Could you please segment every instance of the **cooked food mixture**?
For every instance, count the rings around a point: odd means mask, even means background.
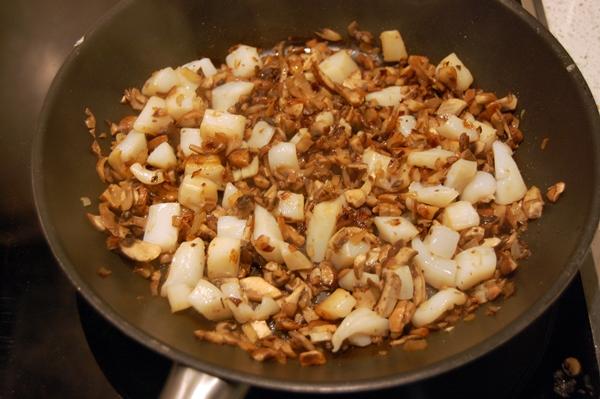
[[[302,365],[325,364],[327,352],[341,352],[353,346],[381,345],[381,353],[399,344],[407,350],[424,349],[429,332],[450,329],[457,320],[474,318],[474,310],[500,296],[512,295],[514,284],[508,279],[529,252],[519,237],[530,220],[541,217],[544,203],[539,188],[526,185],[512,155],[523,139],[516,114],[517,98],[512,94],[501,96],[472,87],[473,75],[455,52],[433,64],[425,56],[409,55],[399,31],[383,31],[378,38],[351,23],[347,39],[327,28],[305,43],[283,41],[267,52],[244,44],[232,47],[219,68],[206,58],[154,72],[140,89],[127,89],[122,100],[136,112],[110,125],[110,134],[96,134],[96,119],[88,109],[86,123],[94,138],[92,149],[98,158],[97,173],[108,186],[100,197],[99,215],[87,214],[94,227],[107,234],[107,248],[132,260],[136,272],[149,279],[152,292],[167,299],[173,313],[191,308],[215,323],[214,330],[195,330],[197,338],[220,344],[237,345],[257,360],[298,358]],[[547,191],[553,203],[565,188],[561,182]],[[110,140],[110,151],[103,155],[101,139]],[[499,307],[487,305],[490,315]]]

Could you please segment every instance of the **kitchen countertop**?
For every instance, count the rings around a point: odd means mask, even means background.
[[[543,6],[549,29],[567,50],[583,74],[590,88],[598,106],[600,107],[600,61],[600,1],[596,0],[543,0]],[[596,265],[596,272],[600,277],[600,226],[592,245],[592,250]]]
[[[549,28],[555,36],[568,51],[582,72],[598,104],[600,105],[600,62],[600,1],[596,0],[542,0]]]
[[[600,62],[600,0],[543,0],[543,7],[550,30],[567,50],[583,74],[590,88],[598,106],[600,107],[600,70],[598,66]],[[596,345],[596,357],[600,360],[600,348],[598,344],[600,336],[600,225],[591,247],[595,268],[593,267],[591,262],[582,265],[580,272],[584,289],[590,322]]]

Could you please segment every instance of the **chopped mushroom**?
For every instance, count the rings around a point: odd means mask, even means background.
[[[525,195],[523,199],[523,210],[526,216],[530,219],[539,219],[542,215],[544,202],[540,190],[536,186],[532,186]]]
[[[160,254],[162,250],[159,245],[153,244],[152,243],[140,240],[123,240],[120,245],[121,251],[126,256],[130,259],[140,262],[149,262],[157,258]]]
[[[394,309],[399,298],[401,287],[401,281],[399,276],[391,270],[388,269],[383,272],[383,279],[384,283],[381,295],[374,309],[378,314],[384,317],[388,318]]]
[[[276,299],[282,296],[282,293],[279,289],[265,281],[262,277],[257,277],[253,276],[251,277],[247,277],[240,280],[240,284],[243,290],[250,300],[256,301],[260,301],[264,296],[269,296]]]
[[[557,202],[558,199],[560,195],[564,192],[566,185],[564,182],[559,182],[549,187],[546,193],[547,198],[552,202]]]
[[[326,359],[324,355],[321,351],[315,350],[300,353],[299,358],[300,364],[303,366],[308,366],[321,365],[326,363]]]
[[[337,32],[333,30],[328,28],[325,28],[320,31],[315,32],[316,35],[324,39],[332,42],[336,42],[342,40],[342,36]]]
[[[396,305],[389,317],[390,329],[391,333],[401,333],[404,329],[405,326],[409,323],[413,316],[416,308],[413,302],[406,300],[400,300]]]

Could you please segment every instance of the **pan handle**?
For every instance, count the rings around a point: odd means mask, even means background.
[[[174,363],[172,367],[162,391],[159,399],[241,399],[245,396],[249,388],[247,385],[239,384],[226,381],[219,378],[180,364]]]

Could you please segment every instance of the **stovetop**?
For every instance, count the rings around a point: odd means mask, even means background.
[[[158,395],[171,365],[170,361],[129,339],[104,320],[74,289],[63,275],[44,241],[37,240],[24,245],[3,246],[1,254],[0,334],[0,397],[16,398],[60,397],[113,398],[150,398]],[[455,396],[468,397],[477,394],[487,397],[538,398],[568,397],[573,398],[595,398],[600,392],[600,378],[581,282],[578,276],[558,302],[535,323],[500,349],[464,367],[434,379],[406,387],[379,392],[378,397],[435,398],[450,392]],[[253,389],[248,394],[248,398],[304,398],[309,396]],[[566,357],[577,358],[583,371],[572,379],[561,368]],[[373,397],[371,393],[351,397]]]
[[[7,149],[0,159],[0,187],[11,187],[0,194],[0,398],[32,398],[49,397],[72,398],[144,398],[157,397],[171,365],[169,361],[130,340],[108,324],[76,293],[54,260],[38,229],[32,204],[29,180],[29,149],[35,126],[35,119],[52,78],[74,43],[116,0],[55,0],[51,2],[40,0],[13,1],[0,4],[0,49],[4,57],[0,67],[0,101],[3,105],[3,128],[0,134],[0,148]],[[580,278],[577,277],[559,301],[531,327],[497,351],[460,369],[424,383],[378,393],[378,397],[428,398],[451,394],[451,397],[491,396],[533,398],[574,397],[598,397],[600,389],[596,352]],[[569,378],[560,367],[566,357],[575,357],[580,363],[583,371],[575,378]],[[285,397],[298,398],[307,396],[254,389],[249,392],[249,398]],[[591,256],[583,268],[593,270]],[[374,397],[373,393],[355,397]]]

